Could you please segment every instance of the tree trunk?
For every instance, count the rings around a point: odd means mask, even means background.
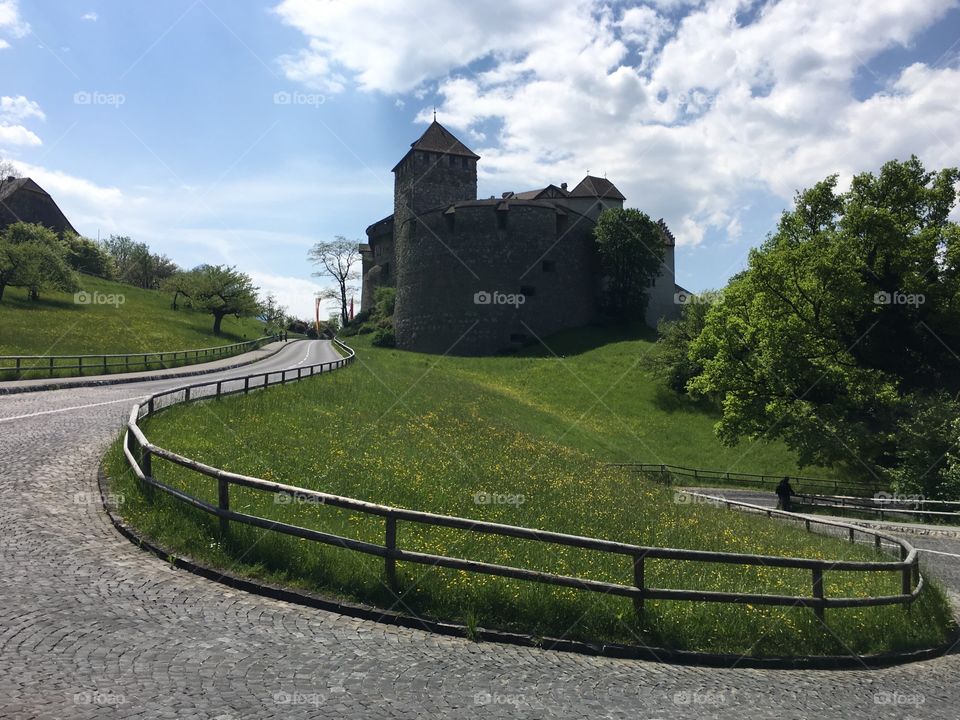
[[[345,282],[340,283],[341,299],[341,326],[345,327],[349,321],[348,317]]]
[[[0,283],[0,301],[2,301],[3,295],[6,285],[6,283]]]
[[[215,318],[213,330],[214,334],[219,335],[221,334],[221,324],[222,320],[226,313],[215,313],[214,316]]]

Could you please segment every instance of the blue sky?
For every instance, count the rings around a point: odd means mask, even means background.
[[[960,9],[950,0],[823,3],[659,0],[652,2],[509,0],[490,6],[428,0],[415,3],[374,2],[177,0],[156,3],[95,0],[0,1],[0,154],[49,190],[82,234],[130,234],[187,267],[203,262],[236,264],[299,315],[308,316],[318,286],[304,257],[311,243],[341,235],[362,240],[365,226],[392,211],[392,166],[423,129],[435,105],[440,120],[482,156],[479,194],[486,196],[604,173],[627,194],[628,203],[667,220],[678,239],[677,282],[693,290],[721,286],[769,231],[795,191],[829,174],[874,170],[885,160],[917,153],[930,168],[960,164],[960,123],[956,123],[956,98],[960,96]]]

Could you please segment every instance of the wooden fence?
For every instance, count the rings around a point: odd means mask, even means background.
[[[192,384],[154,394],[131,409],[124,439],[124,452],[131,469],[142,484],[155,488],[192,507],[219,518],[220,533],[228,534],[231,522],[243,524],[383,558],[386,582],[396,590],[396,563],[400,561],[510,578],[631,598],[638,613],[646,600],[663,600],[808,607],[822,619],[826,609],[913,603],[923,588],[917,551],[906,541],[866,528],[823,519],[806,517],[700,494],[701,498],[735,508],[805,523],[805,530],[847,535],[851,543],[864,536],[879,549],[893,550],[897,559],[869,561],[838,561],[644,546],[387,506],[242,475],[200,463],[151,443],[138,425],[139,420],[174,404],[202,398],[218,398],[309,377],[347,365],[355,359],[352,349],[336,341],[348,354],[340,360],[284,370]],[[614,583],[474,560],[405,550],[398,545],[398,523],[428,525],[615,554],[624,557],[626,583]],[[810,572],[810,594],[797,596],[650,587],[645,580],[645,563],[649,560],[747,565],[798,569]],[[379,544],[337,535],[231,510],[230,489],[233,485],[380,517],[383,521],[383,544]],[[868,597],[825,597],[824,574],[830,571],[897,573],[900,577],[900,594]],[[216,481],[218,501],[215,505],[156,479],[152,468],[157,459],[177,465]]]
[[[871,515],[880,520],[895,519],[908,519],[912,517],[926,521],[944,522],[949,521],[960,522],[960,501],[949,501],[920,499],[914,500],[902,500],[895,497],[888,498],[880,497],[869,498],[831,495],[820,495],[800,493],[794,496],[795,502],[806,508],[819,508],[835,510],[842,514],[846,511]]]
[[[230,356],[257,348],[281,338],[279,334],[253,340],[207,348],[172,351],[122,354],[82,355],[44,355],[40,356],[20,355],[0,356],[0,379],[19,379],[23,374],[40,372],[52,377],[58,372],[66,372],[79,375],[89,372],[108,373],[117,368],[127,371],[158,365],[164,367],[177,367]]]
[[[693,484],[709,484],[713,483],[755,487],[772,490],[783,479],[784,475],[766,475],[712,470],[654,463],[612,463],[611,465],[639,472],[659,475],[670,484],[673,477],[681,477],[693,481]],[[821,492],[832,490],[835,494],[843,490],[853,490],[866,495],[872,495],[884,489],[883,485],[878,481],[846,480],[815,478],[799,476],[787,476],[794,488]]]

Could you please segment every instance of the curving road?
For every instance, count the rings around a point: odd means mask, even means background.
[[[114,386],[0,396],[0,718],[194,718],[228,720],[259,718],[567,717],[572,718],[958,718],[960,714],[960,654],[889,669],[841,671],[772,671],[684,667],[648,662],[614,660],[469,641],[387,626],[236,592],[179,570],[136,548],[116,532],[100,507],[96,484],[97,464],[138,396],[185,382],[170,379]],[[294,342],[274,356],[242,369],[222,373],[226,377],[336,358],[327,341]],[[960,590],[960,540],[910,537],[914,543],[929,550],[927,565],[953,589]]]

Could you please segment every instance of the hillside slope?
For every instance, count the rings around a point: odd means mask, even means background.
[[[252,318],[223,318],[223,335],[217,336],[212,334],[213,318],[209,315],[184,309],[171,310],[169,295],[80,274],[80,284],[85,294],[76,303],[74,293],[43,292],[39,301],[31,302],[23,288],[7,288],[0,304],[0,355],[53,355],[149,352],[201,348],[254,339],[262,335],[262,322]],[[122,302],[110,302],[111,298],[122,298]]]

